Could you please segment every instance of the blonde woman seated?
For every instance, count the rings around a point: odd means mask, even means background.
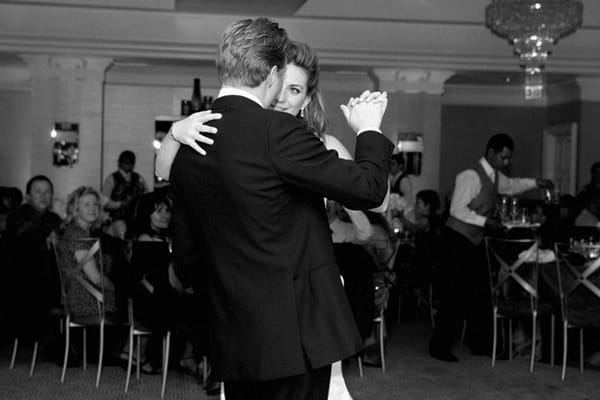
[[[97,300],[82,285],[74,281],[77,275],[95,287],[104,289],[104,307],[107,312],[117,311],[114,284],[105,275],[110,272],[110,257],[103,257],[103,274],[100,267],[93,258],[80,266],[94,241],[82,241],[82,239],[90,238],[100,225],[100,195],[94,188],[81,186],[70,195],[67,204],[67,225],[65,231],[58,241],[58,249],[63,261],[59,265],[66,283],[67,296],[72,313],[78,317],[98,314]]]

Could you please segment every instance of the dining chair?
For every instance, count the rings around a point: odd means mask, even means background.
[[[81,328],[83,340],[82,350],[83,356],[83,369],[87,370],[87,328],[93,326],[99,326],[99,340],[98,363],[95,386],[99,387],[101,377],[103,361],[105,327],[108,325],[112,326],[127,325],[125,321],[106,313],[104,288],[101,284],[97,287],[77,272],[83,270],[83,266],[94,259],[101,276],[104,276],[102,253],[100,239],[95,238],[76,239],[76,248],[88,249],[84,256],[74,270],[67,262],[67,255],[61,250],[60,241],[55,254],[59,268],[59,275],[61,283],[61,293],[63,297],[65,346],[61,378],[61,383],[64,383],[71,345],[71,328]],[[72,302],[77,300],[70,298],[70,285],[79,285],[95,300],[97,308],[97,314],[86,316],[78,316],[73,314],[71,307]]]
[[[19,338],[17,335],[14,339],[11,359],[10,366],[9,370],[13,370],[16,359],[17,352],[19,343]],[[32,359],[31,362],[29,375],[32,376],[35,368],[37,356],[38,346],[39,343],[37,339],[34,342]]]
[[[373,321],[375,325],[375,328],[381,361],[381,368],[383,373],[387,372],[386,371],[385,352],[385,339],[386,331],[384,313],[385,309],[381,309],[377,317],[375,317]]]
[[[385,315],[384,315],[389,299],[389,290],[385,281],[385,273],[379,272],[374,274],[375,305],[376,315],[373,319],[375,341],[378,347],[379,356],[381,361],[382,374],[386,372],[385,351],[385,340],[386,332]],[[363,357],[359,354],[357,358],[359,373],[361,378],[364,376],[363,371]]]
[[[128,362],[126,380],[124,392],[127,393],[129,386],[133,362],[133,355],[134,341],[136,346],[136,380],[140,380],[140,371],[142,362],[141,347],[141,338],[144,336],[149,336],[153,334],[152,330],[149,329],[140,324],[135,318],[134,307],[134,301],[130,297],[128,300],[128,314],[129,336],[129,343]],[[162,370],[161,398],[164,398],[165,392],[169,361],[170,345],[170,338],[171,334],[168,329],[163,336]]]
[[[386,330],[385,325],[384,308],[379,313],[373,320],[375,328],[375,339],[378,346],[379,355],[381,360],[381,365],[382,373],[386,373],[385,352],[385,340]],[[357,362],[359,373],[359,375],[362,379],[364,376],[363,363],[363,357],[360,353],[357,357]]]
[[[17,321],[12,328],[16,330],[13,341],[13,347],[11,357],[10,365],[9,369],[13,371],[20,342],[24,333],[23,329]],[[34,333],[33,352],[29,371],[29,375],[32,376],[35,369],[36,364],[41,332],[40,333],[37,328],[35,332],[26,332],[29,333]],[[47,317],[53,321],[59,321],[59,328],[62,328],[62,322],[63,314],[60,308],[53,307],[48,310]],[[54,251],[54,245],[52,242],[51,247],[51,255]],[[30,315],[29,318],[33,318]]]
[[[554,308],[548,303],[539,303],[538,281],[539,277],[538,258],[538,245],[535,239],[502,239],[485,237],[485,249],[489,273],[493,316],[493,333],[492,366],[495,367],[498,343],[498,320],[508,320],[508,341],[509,359],[512,359],[512,319],[531,317],[531,339],[530,372],[533,372],[536,352],[537,328],[537,320],[539,315],[549,315],[551,319],[551,363],[554,364]]]
[[[556,271],[563,326],[563,347],[561,380],[565,380],[568,349],[568,329],[573,328],[579,329],[579,365],[580,373],[583,373],[584,366],[583,362],[584,350],[584,327],[600,327],[600,257],[589,258],[582,254],[574,252],[567,243],[555,243]]]

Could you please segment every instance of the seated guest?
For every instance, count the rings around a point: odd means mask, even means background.
[[[582,191],[593,190],[600,190],[600,161],[596,161],[598,162],[594,162],[590,168],[590,181],[582,190]]]
[[[600,189],[590,189],[585,192],[584,198],[584,207],[576,218],[574,222],[574,226],[579,227],[600,227]]]
[[[177,294],[172,286],[181,287],[174,273],[169,249],[170,237],[168,233],[171,217],[171,203],[167,197],[157,196],[154,192],[140,196],[135,212],[135,235],[137,241],[133,243],[132,256],[132,266],[137,283],[133,292],[135,319],[153,331],[149,341],[144,343],[144,358],[142,369],[144,373],[158,373],[162,365],[162,336],[175,325],[175,315],[178,309],[177,304]]]
[[[137,240],[144,241],[151,241],[168,243],[170,239],[170,234],[169,230],[171,218],[171,210],[172,204],[169,198],[163,192],[154,192],[141,196],[136,207],[135,218],[136,222],[135,233]]]
[[[346,209],[337,202],[329,200],[327,203],[327,210],[330,229],[332,233],[332,239],[333,243],[350,243],[362,245],[368,242],[374,234],[373,228],[367,217],[362,211]]]
[[[362,246],[373,234],[373,229],[367,217],[360,211],[344,209],[339,203],[329,200],[327,206],[329,221],[337,263],[344,281],[344,289],[348,298],[356,322],[363,338],[367,337],[371,334],[374,311],[374,297],[373,274],[375,270],[375,266],[369,254]]]
[[[430,190],[423,190],[417,193],[416,200],[416,206],[415,243],[414,262],[416,274],[415,278],[421,283],[432,283],[434,271],[440,262],[441,244],[441,219],[438,213],[440,202],[437,192]]]
[[[79,264],[85,257],[92,244],[83,242],[82,239],[91,238],[100,224],[100,194],[91,187],[81,186],[69,196],[67,207],[67,224],[64,234],[59,238],[58,249],[62,259],[61,266],[66,285],[69,307],[75,316],[82,316],[97,315],[98,311],[96,299],[80,284],[74,281],[74,276],[78,276],[93,284],[96,288],[104,288],[104,307],[107,312],[117,311],[116,305],[114,284],[106,277],[111,270],[111,258],[103,254],[103,265],[99,266],[93,258],[81,266]]]
[[[575,207],[576,201],[575,197],[570,194],[561,194],[559,201],[559,214],[561,221],[567,220],[568,216],[572,213],[571,210]]]
[[[138,280],[132,295],[134,302],[135,319],[154,332],[144,346],[144,357],[142,371],[149,374],[158,373],[162,365],[162,339],[167,330],[171,331],[172,360],[176,360],[182,365],[181,359],[189,339],[192,345],[195,357],[198,362],[207,354],[208,348],[207,339],[208,329],[202,325],[201,310],[206,301],[202,299],[200,292],[196,293],[184,288],[175,270],[170,251],[171,238],[170,234],[171,210],[172,204],[165,192],[157,191],[141,196],[136,207],[135,218],[135,236],[138,240],[133,242],[132,267]]]
[[[374,260],[378,271],[393,270],[396,236],[384,215],[372,212],[366,212],[365,214],[368,218],[372,226],[373,232],[365,247]]]
[[[378,296],[378,298],[385,298],[387,302],[385,305],[386,311],[385,310],[386,326],[390,329],[396,323],[398,314],[398,305],[399,293],[396,285],[396,272],[394,268],[397,254],[398,242],[395,234],[392,230],[385,217],[381,214],[370,212],[366,213],[373,228],[373,234],[371,238],[364,247],[368,252],[373,260],[379,279],[385,283],[379,286],[382,290],[383,296]]]
[[[374,274],[377,268],[372,257],[362,245],[368,242],[374,234],[374,229],[366,215],[360,211],[346,209],[336,202],[329,200],[327,204],[328,217],[336,259],[344,284],[344,290],[348,298],[355,322],[364,341],[368,344],[373,330],[373,319],[375,315],[375,295]],[[342,378],[338,380],[333,378],[330,384],[336,388],[335,393],[345,393],[349,396],[345,383]],[[380,360],[375,357],[376,351],[363,354],[363,359],[367,365],[380,365]],[[334,368],[338,368],[334,363]]]
[[[418,297],[422,289],[428,290],[429,285],[433,283],[433,271],[438,266],[441,248],[441,219],[438,213],[440,202],[437,192],[430,190],[422,190],[417,193],[414,216],[414,222],[402,215],[398,215],[405,230],[414,233],[414,246],[407,245],[399,247],[394,266],[400,291],[402,309],[400,314],[404,320],[410,319],[415,316],[417,311]]]
[[[441,227],[441,221],[438,212],[440,205],[440,201],[437,192],[430,190],[422,190],[416,194],[415,215],[415,221],[412,221],[401,214],[399,217],[405,228],[415,233],[420,232],[427,232],[433,229],[438,231]]]
[[[0,235],[2,235],[6,229],[6,224],[8,215],[14,211],[21,205],[22,199],[22,195],[21,191],[17,188],[13,187],[0,187]]]
[[[581,190],[577,195],[576,200],[576,206],[580,209],[584,207],[587,200],[587,196],[589,192],[600,191],[600,161],[596,161],[590,168],[590,182],[584,186]]]
[[[60,306],[60,283],[50,244],[60,229],[62,222],[59,216],[51,211],[53,188],[52,182],[46,176],[36,175],[28,181],[26,187],[26,203],[19,207],[8,216],[6,230],[3,237],[5,252],[3,286],[2,294],[7,297],[2,299],[3,306],[9,305],[3,318],[12,323],[4,325],[22,327],[22,333],[35,334],[46,331],[45,325],[50,323],[50,314],[53,309]]]

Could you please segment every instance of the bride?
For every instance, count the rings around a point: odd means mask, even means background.
[[[352,156],[343,144],[335,137],[325,133],[325,120],[323,104],[318,86],[319,80],[319,71],[317,54],[307,45],[299,42],[293,42],[290,51],[290,60],[286,68],[283,86],[277,100],[271,106],[274,110],[288,113],[304,120],[309,129],[320,138],[325,147],[329,150],[335,150],[340,158],[352,160]],[[216,133],[216,128],[203,124],[211,120],[221,118],[221,114],[211,114],[209,110],[194,114],[198,119],[189,118],[176,123],[170,133],[164,139],[156,160],[156,172],[159,177],[168,179],[171,165],[179,147],[180,143],[191,146],[203,156],[207,152],[196,143],[212,144],[213,140],[197,132]],[[332,365],[331,377],[328,400],[353,400],[347,388],[342,374],[341,360]],[[359,211],[348,210],[352,220],[356,227],[356,231],[368,234],[371,227],[365,215]],[[384,204],[374,211],[384,211],[387,200]]]

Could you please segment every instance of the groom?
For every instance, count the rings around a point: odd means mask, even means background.
[[[323,198],[335,199],[348,207],[366,209],[379,206],[387,191],[388,162],[393,145],[378,131],[387,103],[385,95],[365,93],[342,108],[348,122],[357,134],[355,162],[338,159],[335,152],[328,152],[316,136],[309,132],[301,121],[287,114],[267,109],[279,93],[286,64],[287,33],[275,23],[265,18],[235,22],[223,34],[217,58],[218,75],[223,85],[211,109],[224,117],[211,123],[219,132],[207,156],[203,157],[187,146],[181,147],[174,161],[170,177],[176,202],[173,214],[175,262],[197,268],[205,264],[206,286],[210,297],[211,359],[218,377],[224,381],[227,399],[327,399],[331,363],[353,355],[363,347],[341,284],[333,250]]]

